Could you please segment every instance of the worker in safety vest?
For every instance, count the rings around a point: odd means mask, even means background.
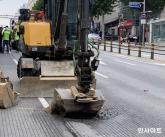
[[[0,26],[0,52],[2,52],[2,34],[3,28],[4,27]]]
[[[11,52],[10,49],[11,51],[10,46],[10,42],[9,44],[10,40],[11,31],[8,27],[7,25],[2,32],[3,46],[2,50],[3,48],[3,52],[5,52],[5,47],[7,47],[7,52],[10,53]]]
[[[13,39],[14,41],[13,46],[13,50],[14,48],[17,52],[18,50],[18,46],[20,37],[16,27],[13,29]]]

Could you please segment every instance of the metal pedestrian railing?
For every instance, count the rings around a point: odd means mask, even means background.
[[[161,55],[165,57],[165,46],[160,46],[150,43],[152,44],[146,44],[145,46],[139,45],[128,43],[121,43],[123,44],[116,43],[112,41],[106,41],[102,42],[98,42],[94,44],[96,44],[98,49],[105,51],[115,52],[114,51],[114,49],[118,49],[117,50],[119,54],[122,54],[123,51],[127,51],[127,55],[131,55],[131,52],[137,52],[137,56],[141,58],[143,53],[147,53],[150,54],[150,59],[154,60],[155,59],[155,55]]]

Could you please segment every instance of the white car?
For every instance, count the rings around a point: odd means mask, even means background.
[[[101,38],[98,34],[94,33],[90,33],[88,36],[89,43],[90,42],[91,42],[95,44],[100,43],[101,43]]]

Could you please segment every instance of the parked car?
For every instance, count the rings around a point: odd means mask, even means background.
[[[138,42],[139,40],[139,38],[135,35],[129,35],[129,41],[132,42]]]
[[[110,34],[105,34],[105,37],[104,35],[105,40],[112,40],[113,36]]]
[[[99,34],[94,33],[90,33],[88,36],[89,43],[90,42],[91,42],[95,44],[100,43],[101,43],[101,36],[100,38]]]

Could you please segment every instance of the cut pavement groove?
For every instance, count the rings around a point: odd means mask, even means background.
[[[68,129],[73,135],[73,136],[78,137],[103,137],[99,135],[98,132],[93,129],[89,126],[83,123],[75,122],[71,122],[73,121],[69,122],[65,122],[66,126]]]

